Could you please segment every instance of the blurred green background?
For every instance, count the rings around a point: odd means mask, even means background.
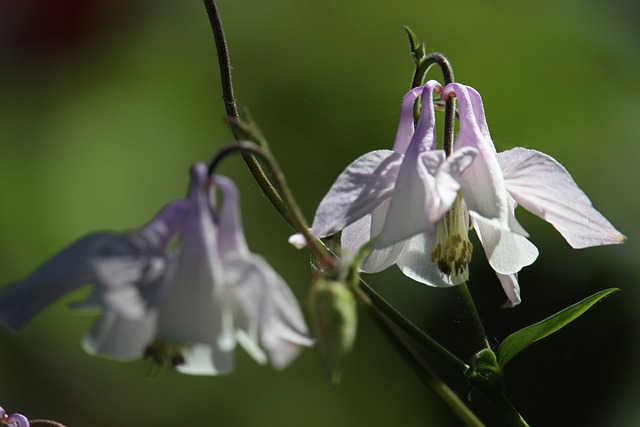
[[[624,246],[572,250],[551,226],[519,209],[518,216],[541,252],[538,262],[520,273],[523,303],[515,309],[499,309],[505,298],[480,249],[472,262],[470,287],[493,342],[598,290],[613,286],[623,288],[575,323],[515,358],[506,371],[507,393],[532,426],[640,426],[640,327],[638,160],[640,156],[640,26],[640,6],[633,0],[596,1],[546,0],[527,2],[457,0],[453,1],[221,0],[219,5],[229,40],[239,105],[249,107],[264,132],[308,218],[343,167],[364,152],[392,146],[400,102],[410,82],[412,66],[403,25],[409,25],[432,49],[445,53],[454,65],[457,80],[475,87],[483,96],[489,123],[498,151],[519,145],[544,151],[563,163],[603,214],[630,239]],[[126,2],[4,0],[0,10],[0,285],[19,280],[61,248],[92,229],[132,229],[146,222],[166,202],[185,194],[190,163],[207,160],[215,149],[231,141],[222,106],[214,45],[204,8],[200,1],[133,0]],[[229,426],[455,426],[460,424],[410,371],[363,312],[356,346],[340,387],[334,390],[324,378],[314,351],[308,351],[282,373],[258,365],[238,350],[236,372],[226,377],[188,377],[169,371],[150,379],[150,361],[118,363],[85,355],[78,344],[94,317],[70,312],[65,304],[81,297],[78,293],[52,306],[17,336],[0,329],[0,404],[11,412],[58,420],[69,427],[204,425]],[[290,231],[260,194],[239,157],[225,161],[220,171],[236,179],[242,192],[245,228],[251,249],[265,255],[304,303],[309,275],[308,257],[285,242]],[[412,319],[467,359],[474,350],[469,322],[453,290],[433,289],[408,281],[394,268],[369,280]],[[476,392],[470,404],[489,425],[501,425],[492,407]],[[455,389],[464,396],[466,384],[453,381]],[[434,363],[446,379],[453,379],[447,369]]]

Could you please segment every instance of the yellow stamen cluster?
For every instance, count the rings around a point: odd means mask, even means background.
[[[160,338],[155,338],[145,349],[144,356],[151,359],[154,362],[162,367],[166,367],[175,368],[185,363],[183,355],[183,351],[187,348],[187,345],[174,343]]]
[[[431,255],[431,261],[437,263],[441,272],[449,276],[453,282],[460,282],[468,280],[468,271],[467,267],[471,260],[473,247],[468,237],[468,213],[462,197],[458,195],[451,209],[446,213],[438,224],[436,245]]]

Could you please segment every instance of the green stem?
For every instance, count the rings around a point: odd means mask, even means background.
[[[472,320],[480,347],[489,348],[490,350],[490,345],[487,338],[484,327],[470,292],[466,283],[462,283],[456,287],[461,298]]]
[[[217,6],[215,0],[204,0],[215,42],[218,55],[219,66],[224,104],[228,117],[235,119],[239,118],[237,106],[235,99],[232,80],[230,59],[224,31]],[[267,198],[281,215],[291,224],[289,212],[287,212],[281,196],[268,178],[258,161],[252,153],[243,153],[243,158],[254,178]],[[242,139],[235,129],[232,129],[237,142]]]
[[[228,155],[234,152],[239,152],[246,154],[257,155],[263,159],[271,172],[275,186],[280,189],[282,196],[282,203],[289,215],[288,220],[292,227],[303,235],[307,241],[309,249],[324,268],[335,268],[337,265],[337,259],[331,254],[323,243],[319,239],[312,235],[288,186],[285,177],[275,159],[268,151],[255,144],[244,141],[239,141],[235,144],[226,146],[219,150],[213,157],[209,165],[209,175],[212,175],[219,162]]]
[[[529,425],[509,400],[502,390],[497,390],[490,386],[485,386],[481,383],[474,383],[475,386],[482,391],[503,416],[506,423],[505,425],[509,427],[529,427]]]
[[[362,299],[362,294],[358,293],[374,318],[381,327],[387,338],[405,361],[409,365],[428,388],[468,427],[481,427],[485,426],[460,398],[452,391],[448,385],[438,378],[424,359],[415,350],[412,346],[399,336],[392,326],[400,327],[411,338],[421,344],[426,343],[422,338],[426,337],[439,348],[448,353],[447,351],[398,313],[365,283],[360,281],[367,294]],[[466,365],[451,354],[447,359],[459,368]],[[397,314],[392,314],[387,311],[388,307]],[[366,297],[368,296],[373,297],[370,302]],[[427,344],[429,349],[433,350],[431,344]],[[423,335],[417,339],[415,335]],[[406,322],[410,324],[409,328]]]
[[[400,313],[379,294],[361,279],[359,289],[361,289],[371,301],[373,307],[404,332],[418,344],[429,351],[450,367],[456,372],[463,373],[470,367],[428,335]]]

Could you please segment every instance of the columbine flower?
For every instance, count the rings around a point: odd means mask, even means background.
[[[384,270],[395,263],[408,277],[433,286],[449,286],[461,283],[466,280],[471,247],[467,237],[468,219],[464,217],[467,211],[458,195],[463,181],[467,188],[462,190],[471,194],[482,191],[480,181],[490,189],[500,185],[485,164],[474,159],[484,154],[474,147],[462,148],[447,158],[443,150],[436,150],[435,119],[432,95],[434,91],[440,92],[442,88],[436,81],[430,81],[423,87],[412,89],[403,99],[399,126],[393,151],[381,150],[366,154],[355,161],[340,175],[319,206],[311,230],[316,236],[325,237],[343,229],[342,244],[348,251],[355,252],[372,238],[375,238],[373,249],[362,265],[362,270],[371,273]],[[488,191],[489,201],[471,198],[468,207],[473,214],[508,230],[507,200],[504,191]],[[413,105],[421,93],[423,106],[417,129],[413,125]],[[450,225],[437,250],[435,235],[441,222]],[[461,180],[464,173],[473,174],[483,181]],[[443,254],[442,260],[431,259],[433,251]],[[291,237],[292,244],[301,244],[300,236]],[[444,245],[456,239],[455,248],[450,244]],[[447,214],[446,222],[440,221]],[[457,206],[449,214],[452,205]]]
[[[515,219],[514,210],[518,203],[555,226],[574,248],[623,242],[625,238],[596,210],[565,169],[551,157],[533,150],[518,148],[497,154],[489,133],[480,96],[474,89],[458,84],[451,84],[443,89],[432,80],[422,88],[413,89],[404,97],[394,151],[381,150],[366,154],[347,167],[322,201],[316,213],[311,230],[317,237],[324,237],[342,230],[342,245],[352,253],[373,238],[373,251],[361,266],[364,272],[378,272],[396,263],[407,276],[432,286],[449,286],[461,283],[467,279],[472,247],[467,236],[470,217],[490,263],[496,272],[512,306],[520,302],[517,272],[534,262],[538,254],[537,248],[526,239],[527,234]],[[459,100],[460,128],[452,154],[448,157],[440,150],[435,150],[435,124],[432,101],[432,91],[442,92],[442,100],[456,94]],[[414,133],[411,111],[419,92],[422,92],[423,107],[417,128]],[[299,246],[304,242],[297,234],[289,240]]]
[[[26,417],[20,414],[16,413],[8,415],[2,407],[0,407],[0,423],[4,424],[10,427],[30,427],[30,423]]]
[[[192,167],[192,179],[189,194],[190,206],[183,219],[180,248],[172,267],[166,294],[158,308],[157,338],[147,351],[162,360],[163,352],[171,360],[177,361],[176,367],[183,372],[197,374],[218,374],[233,370],[233,352],[237,342],[258,362],[263,364],[268,358],[275,367],[282,368],[289,364],[299,351],[299,347],[313,344],[307,335],[307,328],[296,300],[284,282],[263,258],[249,252],[240,224],[237,190],[230,180],[216,175],[212,182],[223,194],[222,208],[212,210],[206,166],[199,164]]]
[[[277,369],[287,366],[299,352],[299,347],[311,345],[306,326],[296,300],[284,282],[262,258],[249,252],[240,226],[237,189],[227,178],[217,177],[213,181],[223,194],[223,205],[217,210],[212,209],[206,165],[198,164],[193,167],[188,200],[179,200],[170,204],[153,220],[139,231],[128,233],[95,233],[79,240],[52,258],[26,279],[9,286],[0,298],[0,321],[13,330],[19,329],[49,304],[65,294],[88,284],[96,284],[88,298],[75,307],[102,308],[102,313],[84,339],[83,346],[88,352],[120,359],[136,358],[146,354],[158,362],[171,365],[187,373],[210,374],[229,372],[233,366],[233,351],[237,341],[259,362],[264,363],[268,358]],[[169,254],[167,248],[176,235],[180,236],[180,248]]]

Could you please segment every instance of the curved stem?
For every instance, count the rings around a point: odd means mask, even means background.
[[[246,154],[257,155],[263,159],[271,172],[273,180],[277,188],[281,190],[283,204],[289,214],[288,219],[293,228],[304,236],[310,250],[324,268],[335,268],[337,265],[336,257],[332,256],[326,247],[319,239],[312,235],[286,182],[285,178],[274,157],[266,150],[255,144],[244,141],[238,141],[236,144],[223,147],[214,155],[209,165],[209,175],[212,175],[215,169],[223,158],[232,153],[239,152]]]
[[[440,68],[443,74],[445,85],[454,82],[454,75],[452,66],[446,57],[442,54],[438,52],[432,52],[425,57],[416,68],[413,78],[412,87],[416,87],[425,83],[426,74],[433,65],[437,64]],[[443,141],[443,148],[447,156],[451,154],[453,147],[455,124],[455,100],[451,98],[446,101],[445,108],[444,136]]]
[[[235,99],[232,80],[230,59],[223,27],[215,0],[204,0],[210,23],[212,29],[217,50],[224,105],[228,116],[235,119],[239,118],[237,106]],[[282,197],[270,181],[256,158],[250,153],[243,153],[243,158],[254,178],[267,198],[286,220],[288,215],[281,212],[283,205]],[[236,141],[240,141],[241,139],[236,130],[232,128]]]
[[[64,425],[56,421],[48,420],[43,420],[29,420],[30,425],[34,425],[38,424],[47,426],[60,427],[67,427]]]

